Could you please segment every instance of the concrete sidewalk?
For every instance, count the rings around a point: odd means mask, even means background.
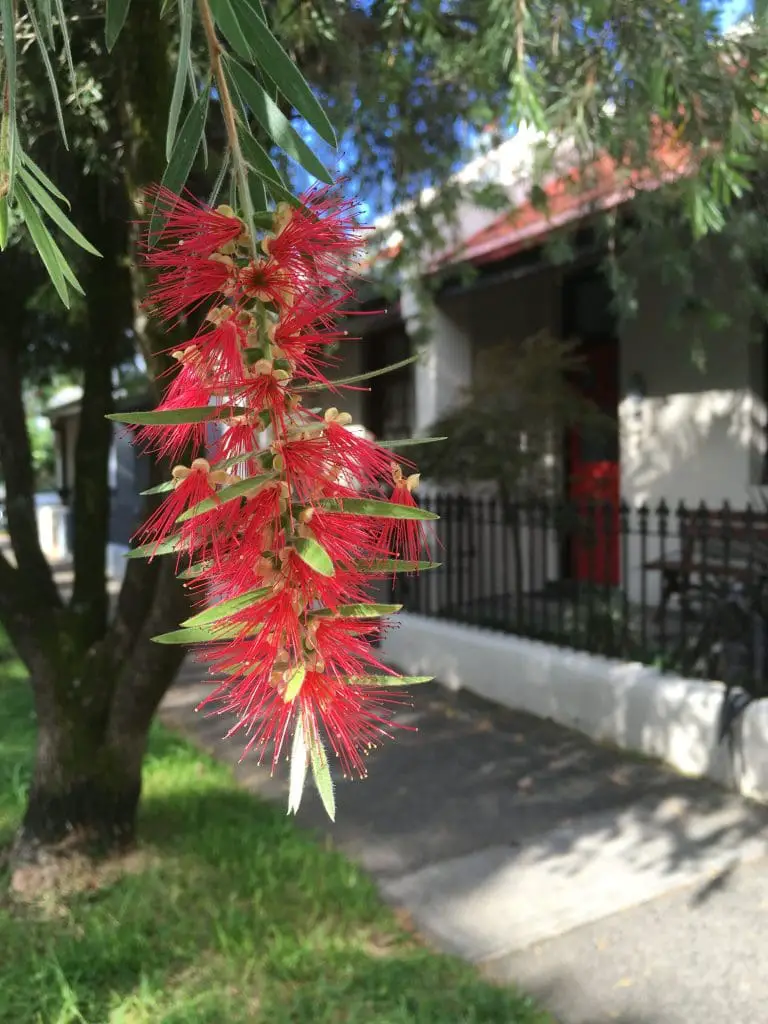
[[[604,1020],[638,1024],[688,1024],[700,1020],[745,1024],[768,1022],[768,973],[761,969],[763,936],[768,933],[768,809],[752,805],[707,783],[683,779],[660,766],[599,747],[562,728],[432,684],[414,689],[414,709],[400,718],[420,731],[405,732],[371,757],[370,777],[364,782],[337,781],[337,825],[330,825],[309,786],[297,821],[320,831],[373,875],[386,899],[408,910],[420,931],[437,946],[474,962],[491,977],[513,981],[543,1002],[563,1024],[601,1024]],[[196,715],[193,707],[210,686],[199,682],[199,670],[189,662],[163,704],[162,718],[220,758],[236,763],[242,743],[222,740],[228,721]],[[285,805],[287,785],[247,760],[235,770],[240,782],[260,795]]]

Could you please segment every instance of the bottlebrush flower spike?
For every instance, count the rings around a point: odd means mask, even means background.
[[[148,305],[155,308],[161,318],[166,321],[176,320],[183,312],[192,312],[205,302],[215,297],[228,298],[234,294],[238,279],[237,269],[230,256],[216,252],[208,257],[200,256],[190,251],[179,248],[175,251],[150,252],[145,259],[149,266],[160,271],[153,287],[149,290]]]
[[[423,523],[417,519],[399,518],[386,519],[380,538],[380,548],[383,555],[410,561],[418,561],[423,553],[429,554],[429,547]],[[394,486],[390,499],[393,504],[411,508],[418,507],[412,493],[419,484],[420,480],[418,473],[405,477],[400,466],[391,462],[390,467]]]
[[[213,471],[207,460],[200,458],[194,460],[189,468],[179,464],[172,471],[173,488],[168,496],[148,519],[138,533],[141,543],[158,545],[174,533],[179,516],[189,508],[215,496],[217,484],[228,482],[228,475],[220,471]]]
[[[244,225],[231,208],[223,205],[213,209],[190,194],[179,196],[163,186],[157,186],[147,191],[147,198],[152,200],[155,212],[163,218],[163,226],[158,234],[158,244],[162,247],[168,243],[196,256],[207,257],[216,252],[226,252],[233,249],[233,244],[243,235]]]
[[[354,206],[332,189],[313,189],[296,207],[279,205],[268,231],[251,238],[237,212],[157,189],[152,194],[165,218],[157,246],[146,250],[147,264],[158,273],[149,298],[162,318],[172,320],[207,302],[204,328],[170,353],[179,365],[156,412],[113,416],[140,427],[138,441],[160,455],[193,462],[173,468],[167,495],[137,534],[151,557],[165,540],[192,560],[181,574],[197,609],[178,631],[155,639],[168,644],[190,639],[199,660],[219,682],[203,703],[235,718],[229,733],[244,732],[247,748],[276,767],[284,755],[291,754],[289,811],[296,811],[309,768],[330,817],[336,812],[326,745],[336,755],[344,775],[366,775],[366,756],[397,726],[396,712],[407,700],[399,686],[407,681],[386,668],[375,649],[394,605],[376,604],[374,589],[399,555],[414,563],[425,545],[421,519],[436,518],[418,508],[412,494],[419,476],[406,475],[387,449],[361,435],[350,414],[331,407],[319,416],[301,403],[307,385],[342,388],[324,375],[340,360],[334,349],[346,336],[335,323],[350,295],[350,265],[359,255],[361,235],[354,221]],[[395,485],[390,501],[381,499],[388,481]],[[218,437],[209,429],[215,418]]]

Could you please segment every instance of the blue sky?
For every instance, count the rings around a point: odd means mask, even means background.
[[[723,29],[726,29],[750,11],[752,7],[750,0],[726,0],[722,3],[717,3],[712,6],[721,8],[720,22]]]
[[[324,144],[305,123],[298,122],[294,124],[311,147],[335,174],[344,174],[354,162],[354,147],[351,139],[342,140],[339,152],[334,153],[332,149]],[[711,9],[719,12],[719,22],[721,31],[726,30],[743,17],[753,10],[753,0],[712,0]],[[308,186],[315,180],[293,164],[291,176],[295,187],[300,191]],[[365,221],[374,215],[376,211],[363,201],[361,212]],[[362,0],[364,6],[370,0]]]

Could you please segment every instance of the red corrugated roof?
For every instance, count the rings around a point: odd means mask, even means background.
[[[682,177],[691,169],[690,148],[680,144],[672,130],[659,130],[662,137],[653,155],[653,169],[626,172],[608,155],[601,157],[582,174],[575,170],[545,187],[546,203],[538,207],[528,201],[500,218],[468,239],[439,262],[441,266],[461,260],[479,264],[501,260],[531,246],[542,243],[549,233],[557,228],[582,219],[599,210],[611,209],[629,200],[639,190],[657,188],[663,183]]]

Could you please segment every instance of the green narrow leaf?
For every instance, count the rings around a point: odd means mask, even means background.
[[[76,101],[79,101],[79,96],[69,37],[67,18],[64,9],[63,0],[54,0],[62,38],[65,57],[70,78],[71,87]]]
[[[393,687],[424,684],[433,681],[434,677],[430,676],[401,676],[373,674],[359,677],[352,677],[348,680],[351,684],[372,687]]]
[[[92,255],[101,256],[99,252],[81,233],[69,219],[60,209],[55,202],[37,180],[23,165],[18,172],[29,192],[38,204],[58,227],[66,234],[81,248]]]
[[[143,558],[150,558],[178,552],[177,545],[181,538],[181,534],[175,534],[159,544],[151,543],[139,546],[127,552],[124,557],[128,559]]]
[[[295,667],[286,683],[286,687],[283,696],[284,703],[289,703],[293,702],[299,693],[306,677],[306,667],[303,663]]]
[[[187,80],[187,72],[190,59],[190,50],[193,9],[193,0],[178,0],[179,12],[179,44],[176,70],[167,126],[165,152],[167,161],[169,160],[174,146]]]
[[[231,157],[230,150],[227,148],[224,153],[221,161],[221,165],[215,181],[208,199],[208,206],[215,207],[228,170],[230,165]]]
[[[445,436],[431,437],[405,438],[390,440],[385,440],[377,441],[378,446],[390,449],[397,449],[430,443],[442,442],[449,439]]]
[[[195,73],[191,58],[187,66],[187,72],[188,84],[193,104],[196,102],[199,96]],[[203,166],[207,171],[209,158],[208,153],[208,148],[205,133],[203,133],[201,144],[203,156]],[[207,83],[205,88],[208,88]]]
[[[78,293],[83,297],[85,293],[77,278],[72,270],[54,238],[51,235],[51,247],[60,267],[66,282]]]
[[[16,92],[17,81],[15,19],[14,0],[0,0],[0,15],[3,26],[4,76],[0,76],[3,88],[7,88],[7,107],[2,114],[4,150],[0,156],[3,160],[7,160],[7,167],[0,168],[8,173],[8,183],[7,194],[14,197],[14,191],[17,155]]]
[[[409,506],[381,500],[371,499],[345,498],[343,499],[322,499],[318,503],[321,507],[344,514],[362,515],[378,518],[393,518],[419,520],[439,520],[439,515],[416,506]]]
[[[243,155],[250,168],[267,183],[270,190],[275,197],[294,203],[298,202],[292,194],[266,151],[242,124],[238,134]]]
[[[235,83],[239,94],[247,105],[256,119],[273,140],[288,156],[299,164],[313,176],[329,184],[333,181],[328,171],[302,139],[276,104],[251,74],[241,65],[231,57],[224,57],[223,61],[225,72]]]
[[[328,382],[332,388],[336,386],[359,383],[397,370],[412,364],[419,359],[419,355],[416,354],[401,361],[391,364],[384,368],[371,371],[361,374]],[[296,390],[304,392],[329,389],[327,385],[314,383],[296,388]]]
[[[21,161],[24,167],[28,169],[49,192],[67,206],[68,210],[72,208],[68,200],[52,181],[32,159],[28,154],[22,154]]]
[[[41,18],[45,26],[47,34],[48,44],[52,51],[55,47],[55,40],[51,0],[39,0],[39,5],[41,13]]]
[[[6,195],[0,198],[0,251],[5,250],[7,244],[9,224],[9,214],[8,199]]]
[[[207,86],[201,93],[187,115],[177,138],[161,183],[165,188],[178,195],[186,182],[204,135],[209,99],[209,90]],[[162,215],[156,203],[151,216],[149,236],[150,246],[154,245],[162,225]]]
[[[310,612],[313,617],[320,618],[339,617],[362,618],[374,618],[394,614],[402,610],[402,604],[378,604],[357,603],[353,604],[340,605],[333,609],[325,608]]]
[[[332,779],[326,751],[319,737],[315,734],[310,736],[310,742],[309,747],[313,778],[324,807],[331,821],[335,821],[336,808],[335,803],[334,787]]]
[[[264,18],[257,15],[248,3],[238,0],[237,9],[249,45],[258,63],[279,90],[322,139],[335,149],[337,145],[336,134],[326,113],[294,62],[285,51],[268,27]]]
[[[244,496],[259,489],[266,483],[274,478],[273,474],[262,474],[255,477],[248,477],[222,488],[214,498],[206,498],[185,511],[176,519],[176,523],[182,523],[190,520],[203,513],[228,502]]]
[[[232,49],[248,62],[254,62],[254,53],[245,36],[233,4],[228,0],[209,0],[213,17],[217,27],[231,45]]]
[[[105,36],[107,49],[111,52],[124,25],[127,17],[130,5],[130,0],[106,0],[106,13]]]
[[[205,626],[224,618],[256,602],[271,592],[271,587],[260,587],[219,603],[204,610],[183,621],[180,625],[187,627]]]
[[[261,0],[241,0],[253,13],[263,21],[266,22],[266,15]]]
[[[175,487],[175,483],[172,479],[171,481],[167,481],[149,488],[140,492],[140,496],[148,496],[172,491]]]
[[[171,425],[200,423],[208,420],[225,418],[242,414],[247,411],[244,407],[208,405],[165,410],[131,411],[106,414],[106,418],[116,422],[139,426],[150,425]]]
[[[183,628],[152,637],[152,642],[164,645],[180,645],[221,642],[234,637],[238,635],[238,629],[231,627],[193,627],[191,628]]]
[[[35,0],[27,0],[27,10],[35,37],[40,51],[54,104],[60,131],[66,150],[69,147],[60,99],[56,77],[49,55],[49,42],[45,38],[35,8]]]
[[[296,722],[290,757],[290,771],[288,809],[288,814],[296,814],[299,809],[306,781],[309,757],[305,736],[303,718],[300,714]]]
[[[316,540],[309,538],[295,537],[291,543],[299,556],[312,570],[325,577],[332,577],[336,574],[333,563],[327,552]]]
[[[20,183],[15,189],[15,197],[34,244],[42,259],[53,285],[66,308],[70,308],[70,300],[65,277],[59,262],[53,240],[32,201]]]
[[[426,571],[440,567],[442,563],[423,561],[409,561],[397,559],[382,559],[373,561],[359,563],[359,567],[362,572],[373,574],[412,573]]]
[[[256,459],[271,454],[268,450],[258,449],[253,449],[248,451],[236,454],[218,463],[216,468],[223,469],[227,469],[238,465],[250,459]]]
[[[259,211],[259,212],[267,210],[268,205],[267,200],[267,188],[259,176],[251,175],[249,178],[249,188],[251,196],[251,200],[254,212]]]
[[[205,560],[190,567],[178,574],[176,578],[180,580],[186,580],[195,579],[210,569],[214,564],[213,560]]]

